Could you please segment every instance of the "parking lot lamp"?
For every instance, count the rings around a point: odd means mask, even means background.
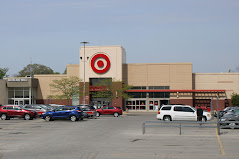
[[[84,44],[84,60],[83,58],[84,66],[84,83],[83,96],[83,104],[85,104],[85,61],[86,63],[85,58],[85,44],[86,44],[90,43],[85,41],[80,43]]]

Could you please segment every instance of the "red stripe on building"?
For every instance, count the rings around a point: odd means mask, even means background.
[[[182,92],[188,93],[205,92],[209,93],[210,92],[222,92],[223,93],[227,90],[167,90],[163,89],[165,90],[128,90],[125,92],[171,92],[169,93],[173,92],[171,93],[175,92],[184,93]]]

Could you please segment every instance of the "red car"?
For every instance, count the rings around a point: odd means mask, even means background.
[[[119,117],[117,116],[122,115],[122,109],[120,109],[114,106],[106,106],[102,108],[96,110],[96,116],[99,117],[101,115],[113,115],[115,117]]]
[[[20,106],[14,105],[7,105],[5,106],[1,106],[0,111],[0,116],[2,120],[9,120],[11,118],[17,117],[24,118],[26,120],[30,120],[34,118],[36,118],[37,114],[37,112],[28,110],[25,109]]]

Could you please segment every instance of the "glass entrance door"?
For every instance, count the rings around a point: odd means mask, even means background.
[[[152,111],[158,111],[159,105],[159,100],[150,100],[149,103],[149,110]]]
[[[14,101],[14,105],[24,105],[24,100],[21,100],[19,99]]]

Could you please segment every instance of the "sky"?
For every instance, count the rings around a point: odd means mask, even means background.
[[[192,62],[194,73],[214,73],[227,72],[229,68],[234,72],[239,65],[239,0],[132,0],[0,0],[0,68],[9,68],[8,75],[13,76],[23,69],[26,66],[31,63],[41,64],[51,68],[55,72],[63,73],[67,64],[79,64],[79,50],[82,45],[80,42],[85,41],[90,42],[87,46],[101,46],[122,45],[126,50],[126,55],[127,63],[163,63],[186,62]]]

